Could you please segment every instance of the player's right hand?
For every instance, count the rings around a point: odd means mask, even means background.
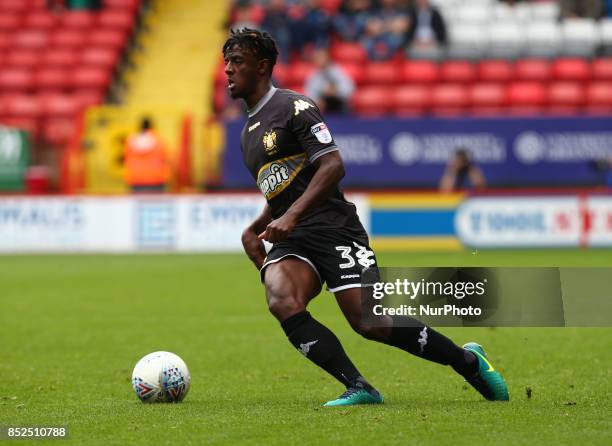
[[[297,224],[298,220],[294,214],[289,211],[277,219],[271,221],[266,228],[258,237],[261,240],[265,240],[271,243],[276,243],[286,239]]]

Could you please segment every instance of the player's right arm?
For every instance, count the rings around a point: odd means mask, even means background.
[[[261,239],[258,238],[258,234],[266,230],[267,225],[272,221],[269,205],[266,203],[262,212],[257,219],[242,232],[242,243],[246,254],[258,269],[261,269],[265,259],[266,253],[264,245]]]

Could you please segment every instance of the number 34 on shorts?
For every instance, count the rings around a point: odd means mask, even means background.
[[[357,263],[364,269],[368,268],[375,264],[376,262],[374,258],[374,252],[355,242],[353,242],[353,246],[336,246],[335,249],[340,252],[341,261],[338,266],[342,269],[346,269],[353,268]]]

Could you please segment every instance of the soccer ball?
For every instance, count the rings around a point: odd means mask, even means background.
[[[162,351],[158,351],[149,354],[140,359],[133,370],[132,379],[132,383],[134,390],[141,401],[149,403],[156,402],[179,402],[183,400],[188,392],[190,387],[190,373],[185,363],[180,357],[173,353]]]

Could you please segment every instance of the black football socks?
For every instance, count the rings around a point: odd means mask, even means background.
[[[456,372],[465,377],[472,377],[478,370],[478,360],[474,354],[460,347],[448,338],[440,333],[416,320],[408,317],[393,317],[393,325],[390,337],[385,343],[394,346],[412,354],[437,363],[445,365],[450,365]]]
[[[303,311],[292,316],[281,323],[282,327],[291,343],[305,356],[311,361],[323,369],[347,387],[360,387],[371,388],[347,356],[340,342],[333,332],[313,318],[308,311]]]

